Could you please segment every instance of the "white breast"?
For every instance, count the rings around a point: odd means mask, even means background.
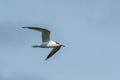
[[[52,41],[48,41],[50,42],[46,45],[52,48],[53,48],[57,46],[58,46],[60,45],[55,43],[57,42]]]

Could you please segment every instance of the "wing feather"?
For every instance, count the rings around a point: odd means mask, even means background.
[[[60,50],[61,46],[55,48],[53,48],[51,52],[49,54],[45,60],[49,59],[51,57],[59,50]]]
[[[49,30],[37,27],[23,27],[21,28],[26,28],[31,29],[42,32],[42,41],[45,42],[49,41],[50,39],[50,31]]]

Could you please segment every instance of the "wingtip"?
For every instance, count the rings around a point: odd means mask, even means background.
[[[21,27],[24,29],[26,27]]]
[[[21,27],[24,28],[32,29],[34,27],[25,26],[27,27]]]
[[[45,60],[45,61],[49,59],[49,58],[48,56]]]
[[[28,28],[26,27],[21,27],[24,28]]]
[[[47,58],[43,61],[45,61],[49,58]]]

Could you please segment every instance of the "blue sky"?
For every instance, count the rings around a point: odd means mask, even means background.
[[[120,22],[119,24],[120,18],[120,13],[119,8],[120,10],[119,0],[58,0],[60,1],[52,0],[0,0],[0,80],[57,80],[120,80],[120,63],[119,65],[120,57],[119,59],[120,53]],[[51,38],[54,40],[66,45],[66,46],[56,53],[53,57],[46,61],[43,61],[49,53],[51,49],[35,49],[30,46],[41,43],[41,34],[38,32],[20,28],[25,26],[39,26],[51,30]]]

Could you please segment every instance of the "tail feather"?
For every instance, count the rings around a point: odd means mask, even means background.
[[[37,45],[33,45],[35,46],[31,46],[34,48],[41,47]]]

